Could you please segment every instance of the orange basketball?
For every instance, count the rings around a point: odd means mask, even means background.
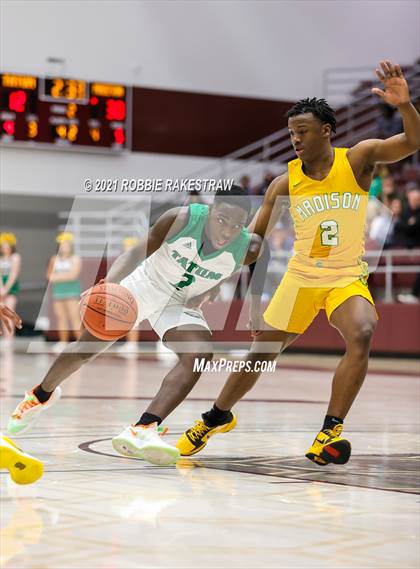
[[[136,321],[138,313],[138,308],[136,300],[129,290],[120,285],[112,283],[97,284],[83,296],[80,302],[80,312],[82,321],[86,329],[93,335],[99,339],[109,341],[116,340],[126,335],[133,327]]]

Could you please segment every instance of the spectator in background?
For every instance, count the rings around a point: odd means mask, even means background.
[[[395,135],[403,132],[404,130],[402,121],[401,116],[397,113],[395,108],[385,103],[379,105],[381,112],[381,116],[377,120],[378,138],[385,139]]]
[[[79,277],[81,270],[81,261],[79,256],[75,255],[74,250],[74,237],[72,233],[64,232],[57,236],[56,241],[58,245],[57,254],[51,257],[47,271],[47,278],[52,284],[53,307],[57,320],[58,327],[59,341],[54,347],[54,351],[58,353],[62,351],[69,339],[69,330],[73,330],[75,337],[79,340],[81,333],[80,329],[79,300],[81,290]]]
[[[375,173],[369,191],[369,198],[379,198],[382,190],[382,181],[385,177],[389,175],[389,171],[386,165],[380,164],[375,167]]]
[[[268,240],[270,251],[270,257],[268,258],[270,270],[267,273],[268,265],[268,261],[265,271],[267,274],[265,279],[266,284],[262,298],[264,301],[268,301],[278,286],[279,279],[286,271],[288,262],[292,254],[294,239],[294,232],[289,211],[284,210],[280,216],[280,220],[276,223]],[[260,269],[261,271],[264,265],[261,262]]]
[[[239,180],[239,185],[243,188],[247,190],[251,200],[251,205],[250,220],[254,216],[259,207],[261,206],[263,197],[260,194],[260,186],[256,186],[252,187],[250,177],[247,175],[243,175]]]
[[[272,181],[276,178],[275,177],[271,172],[267,172],[264,176],[262,184],[258,187],[258,191],[255,193],[258,195],[263,196],[267,190]]]
[[[392,215],[390,215],[388,210],[383,210],[373,219],[370,227],[369,236],[370,240],[374,241],[377,247],[392,248],[405,248],[407,244],[405,236],[399,226],[403,210],[402,202],[400,198],[394,197],[391,201],[390,207]]]
[[[270,247],[275,255],[275,251],[284,251],[288,252],[292,251],[293,247],[294,239],[294,232],[293,227],[290,220],[290,215],[288,211],[283,213],[280,220],[276,224],[269,239]]]
[[[391,175],[388,175],[383,178],[382,183],[382,189],[381,193],[379,197],[380,201],[387,207],[390,208],[392,200],[397,197],[396,193],[394,180]]]
[[[407,196],[408,206],[402,215],[399,224],[400,229],[404,234],[406,238],[408,248],[416,248],[420,247],[420,190],[418,187],[414,187],[408,191]]]
[[[401,231],[405,234],[407,241],[407,246],[410,248],[420,248],[420,189],[416,186],[409,190],[407,194],[408,206],[404,212],[398,225]],[[418,273],[412,289],[411,294],[399,294],[396,298],[401,302],[413,304],[419,302],[420,290],[420,273]]]
[[[250,182],[250,177],[247,175],[242,175],[239,181],[239,185],[243,188],[247,190],[249,195],[253,194],[252,193],[252,190]]]
[[[16,236],[12,233],[0,233],[0,274],[1,278],[0,287],[0,301],[8,308],[14,311],[17,304],[17,296],[20,290],[19,277],[21,269],[21,257],[16,248],[17,241]],[[3,325],[4,337],[7,339],[12,339],[14,335],[14,327],[9,330]]]

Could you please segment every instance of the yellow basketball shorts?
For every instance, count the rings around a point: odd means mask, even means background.
[[[329,321],[334,310],[350,297],[360,296],[366,299],[374,306],[374,302],[367,285],[358,280],[344,287],[328,288],[304,287],[302,279],[299,279],[287,271],[273,296],[264,314],[264,321],[270,326],[279,330],[283,330],[291,333],[300,334],[304,333],[321,310],[325,310]]]

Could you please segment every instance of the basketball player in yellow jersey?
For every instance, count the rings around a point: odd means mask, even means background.
[[[255,333],[252,348],[246,359],[252,366],[260,360],[272,360],[306,330],[321,309],[325,310],[330,324],[338,330],[345,341],[346,351],[334,374],[331,397],[323,426],[305,455],[319,465],[347,463],[352,448],[349,441],[341,437],[344,420],[365,378],[371,341],[378,317],[367,284],[366,264],[361,261],[364,250],[364,230],[366,202],[375,164],[396,162],[415,153],[420,147],[420,117],[410,100],[408,87],[400,67],[388,61],[382,61],[376,72],[385,89],[371,89],[385,102],[396,107],[402,116],[405,132],[384,140],[365,140],[348,149],[331,147],[330,136],[337,126],[334,112],[324,99],[303,99],[288,111],[288,124],[292,143],[298,158],[289,163],[288,172],[274,180],[266,192],[263,204],[254,221],[254,232],[266,238],[277,219],[280,197],[288,196],[296,234],[294,255],[289,263],[288,269],[264,314],[265,329]],[[177,445],[182,455],[193,455],[203,449],[211,435],[233,429],[237,420],[230,410],[256,382],[260,372],[244,370],[230,375],[213,408],[182,435]]]

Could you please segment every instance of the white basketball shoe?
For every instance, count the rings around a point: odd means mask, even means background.
[[[118,435],[112,439],[113,448],[119,453],[128,457],[143,459],[155,465],[162,466],[167,466],[175,463],[180,456],[179,449],[166,443],[162,440],[162,436],[167,431],[159,432],[157,423],[153,423],[149,425],[142,425],[130,426],[125,429]]]
[[[8,433],[15,435],[22,433],[29,429],[39,414],[51,407],[58,401],[61,395],[61,388],[57,386],[46,403],[41,403],[37,398],[33,392],[33,388],[31,391],[25,393],[25,397],[17,406],[10,418],[7,427]]]

